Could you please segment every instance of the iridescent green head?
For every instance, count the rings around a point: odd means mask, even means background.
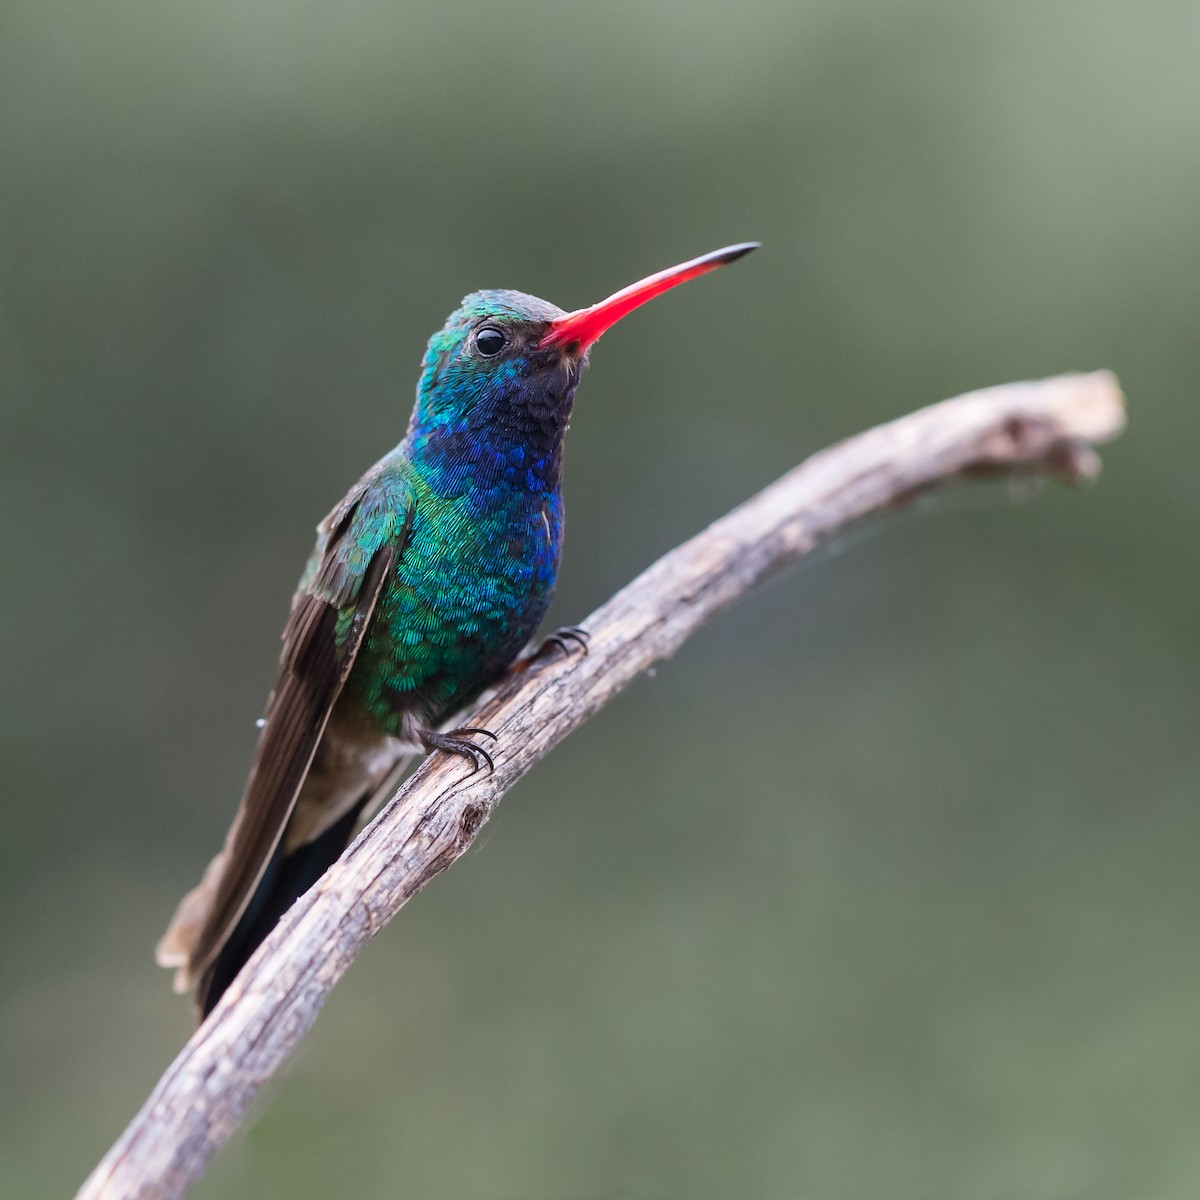
[[[469,294],[428,343],[407,442],[411,454],[452,470],[466,459],[481,467],[483,459],[511,460],[510,449],[523,446],[536,460],[558,460],[574,394],[590,348],[602,333],[635,308],[677,284],[737,259],[757,245],[745,243],[708,254],[651,276],[590,307],[568,313],[542,299],[510,290],[483,291]]]
[[[459,439],[465,435],[505,442],[534,439],[548,448],[562,441],[575,389],[586,360],[586,351],[570,353],[559,347],[541,345],[552,324],[566,315],[557,306],[535,297],[514,291],[496,290],[470,293],[429,342],[423,362],[409,436],[419,446],[448,437]]]

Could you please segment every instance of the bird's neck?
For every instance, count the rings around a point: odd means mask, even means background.
[[[421,394],[403,447],[434,491],[446,495],[461,495],[468,491],[492,496],[494,503],[509,506],[523,495],[540,499],[555,494],[560,490],[563,446],[578,378],[577,366],[557,376],[544,376],[540,383],[547,385],[485,389],[471,405],[438,403],[444,398],[428,393]]]
[[[403,443],[405,451],[434,493],[449,496],[469,494],[490,505],[507,507],[527,497],[538,502],[558,492],[561,485],[563,440],[566,426],[565,416],[559,421],[558,414],[546,413],[537,421],[474,422],[428,428],[416,423]]]

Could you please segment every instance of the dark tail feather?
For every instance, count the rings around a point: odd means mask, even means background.
[[[198,985],[196,996],[202,1019],[207,1016],[260,943],[264,940],[290,906],[311,887],[340,855],[347,845],[363,806],[369,797],[364,796],[362,801],[317,838],[285,855],[278,846],[249,904],[229,937]]]

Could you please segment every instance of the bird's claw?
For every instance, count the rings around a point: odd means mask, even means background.
[[[476,773],[485,762],[490,775],[494,770],[494,761],[491,755],[476,743],[470,740],[471,736],[483,736],[494,740],[499,740],[494,732],[480,727],[461,727],[445,732],[425,731],[420,737],[427,750],[439,750],[469,759],[473,767],[472,774]]]
[[[557,646],[567,658],[579,648],[585,656],[588,652],[588,641],[590,637],[588,631],[578,626],[565,626],[548,635],[538,652],[538,656],[546,652],[550,646]]]

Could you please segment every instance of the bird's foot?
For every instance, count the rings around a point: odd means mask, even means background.
[[[495,770],[492,756],[474,741],[470,740],[472,736],[482,736],[498,741],[496,734],[489,730],[478,727],[460,727],[444,732],[425,730],[419,734],[421,742],[427,750],[439,750],[469,759],[473,767],[472,775],[486,762],[489,773]]]
[[[579,626],[564,626],[547,636],[541,646],[533,657],[537,658],[542,656],[553,646],[559,648],[565,656],[569,657],[580,649],[585,656],[588,652],[588,642],[590,635],[588,631]]]

